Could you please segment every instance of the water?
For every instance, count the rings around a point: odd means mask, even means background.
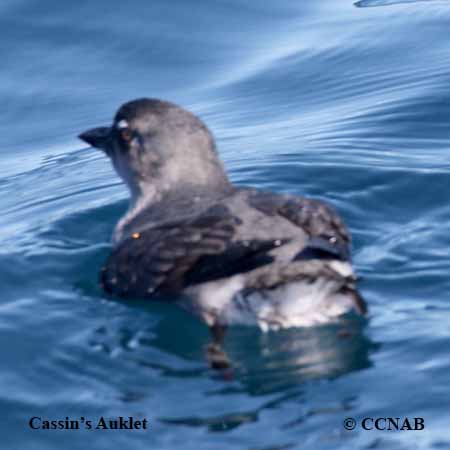
[[[1,448],[10,449],[249,449],[449,449],[450,397],[449,257],[450,113],[450,3],[446,1],[401,2],[374,0],[320,0],[252,2],[233,0],[94,2],[21,1],[4,0],[0,7],[1,55],[1,189],[0,260],[2,295],[0,302],[1,368],[0,372]],[[107,300],[97,286],[97,270],[108,253],[112,227],[126,208],[126,192],[101,153],[85,148],[75,135],[87,128],[108,123],[119,103],[139,96],[154,96],[177,102],[201,116],[212,129],[231,177],[235,182],[326,199],[343,214],[354,236],[354,260],[371,313],[365,324],[349,319],[338,325],[265,334],[254,329],[236,328],[229,333],[225,347],[237,367],[231,381],[207,369],[202,352],[209,339],[206,327],[172,306]],[[33,415],[48,419],[118,417],[148,418],[149,431],[29,430],[28,421]],[[345,417],[424,417],[424,431],[344,431]]]

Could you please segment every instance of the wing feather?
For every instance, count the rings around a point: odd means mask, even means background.
[[[273,257],[268,252],[286,242],[278,240],[261,240],[241,241],[234,239],[240,220],[230,214],[228,209],[215,207],[189,222],[172,223],[142,231],[125,240],[114,250],[101,271],[100,282],[106,292],[124,297],[146,297],[180,293],[185,287],[249,271],[273,261]]]

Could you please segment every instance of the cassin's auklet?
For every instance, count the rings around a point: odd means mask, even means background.
[[[312,325],[327,322],[352,309],[361,315],[366,312],[365,302],[355,289],[355,279],[350,260],[350,236],[339,216],[328,206],[321,202],[297,196],[272,193],[251,188],[235,187],[230,183],[216,152],[214,139],[207,127],[193,114],[169,102],[145,98],[128,102],[120,107],[111,126],[91,129],[81,134],[80,138],[92,146],[103,150],[111,159],[114,167],[131,192],[130,208],[116,226],[113,238],[115,247],[101,272],[101,283],[106,292],[123,297],[174,299],[183,307],[199,316],[212,329],[217,352],[227,324],[258,324],[263,330]]]

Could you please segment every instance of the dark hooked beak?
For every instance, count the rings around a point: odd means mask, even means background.
[[[85,142],[95,148],[105,149],[107,143],[110,138],[111,134],[111,127],[98,127],[96,128],[90,129],[80,134],[78,137]]]

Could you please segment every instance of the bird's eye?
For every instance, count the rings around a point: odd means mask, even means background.
[[[125,128],[121,130],[120,133],[122,140],[128,143],[130,143],[132,140],[134,136],[134,134],[129,128]]]

